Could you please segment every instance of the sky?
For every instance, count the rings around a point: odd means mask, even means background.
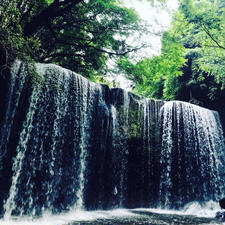
[[[138,13],[140,17],[144,20],[148,21],[149,23],[153,23],[156,21],[155,20],[165,26],[169,26],[171,22],[172,18],[171,17],[174,11],[179,8],[179,4],[178,0],[167,0],[166,4],[164,8],[160,7],[160,3],[156,3],[156,7],[154,7],[150,4],[148,0],[127,0],[125,3],[126,6],[134,8]]]
[[[179,5],[179,1],[177,0],[167,0],[166,4],[164,8],[160,7],[160,6],[159,2],[154,8],[148,1],[149,0],[128,0],[124,1],[126,6],[134,8],[137,12],[140,18],[145,21],[147,22],[149,31],[154,33],[166,31],[170,27],[172,20],[174,12],[178,9]],[[148,43],[146,44],[150,47],[142,51],[144,51],[143,55],[151,57],[154,55],[156,55],[160,54],[161,44],[161,36],[159,35],[153,35],[147,34],[149,35],[143,35],[142,37],[142,41]]]

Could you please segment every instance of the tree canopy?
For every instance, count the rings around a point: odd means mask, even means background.
[[[171,29],[167,32],[165,32],[162,38],[162,51],[161,55],[150,58],[146,58],[133,65],[128,58],[124,58],[118,61],[120,67],[126,74],[129,79],[134,80],[136,85],[134,91],[136,93],[147,97],[161,99],[175,99],[179,88],[178,81],[178,77],[182,75],[182,68],[185,64],[186,61],[185,56],[185,49],[181,42],[179,38],[180,35],[178,30],[176,30],[178,27],[176,22]]]
[[[189,62],[188,66],[191,67],[183,70],[183,80],[184,84],[192,93],[196,92],[200,101],[204,102],[216,100],[221,97],[221,94],[224,95],[225,75],[224,71],[225,61],[225,33],[224,29],[225,23],[224,2],[220,0],[211,1],[209,0],[199,0],[201,1],[193,0],[189,1],[185,0],[181,0],[181,5],[179,11],[180,16],[175,20],[178,25],[184,24],[180,38],[181,42],[185,48],[186,56]]]
[[[129,45],[127,39],[138,31],[140,35],[146,30],[134,10],[124,6],[122,0],[1,0],[0,5],[0,49],[1,73],[16,57],[25,60],[52,63],[58,64],[82,74],[87,77],[92,77],[97,74],[103,74],[109,59],[113,58],[117,60],[118,67],[127,77],[135,82],[135,88],[133,92],[146,97],[157,98],[169,100],[176,99],[189,101],[201,104],[211,102],[224,96],[225,80],[225,4],[223,0],[180,0],[180,7],[174,15],[172,26],[162,37],[162,47],[161,54],[152,58],[145,58],[137,62],[132,62],[127,55],[140,49],[143,44]],[[153,4],[154,0],[149,0]],[[167,1],[161,0],[162,3]]]
[[[185,43],[186,47],[191,49],[199,54],[198,60],[196,62],[201,70],[209,74],[214,76],[216,81],[225,85],[225,69],[225,28],[225,3],[219,0],[217,1],[202,0],[200,1],[191,1],[183,0],[181,7],[183,13],[186,21],[187,26],[186,31],[193,35],[191,39],[190,34]]]
[[[169,100],[177,99],[184,100],[207,106],[215,100],[221,99],[224,95],[225,75],[225,32],[225,3],[221,0],[180,0],[180,6],[178,10],[175,14],[171,28],[162,36],[162,54],[151,59],[147,58],[137,63],[131,63],[126,57],[118,62],[121,68],[125,73],[128,78],[135,80],[136,85],[133,91],[144,96]]]
[[[139,19],[134,10],[124,7],[118,0],[63,0],[65,1],[57,0],[9,0],[4,0],[0,2],[0,19],[1,23],[0,34],[0,40],[2,52],[5,51],[12,58],[16,57],[35,60],[41,62],[53,62],[87,76],[93,72],[102,69],[109,57],[120,57],[130,52],[138,50],[140,46],[131,46],[126,43],[126,38],[134,31],[143,29],[138,24]]]

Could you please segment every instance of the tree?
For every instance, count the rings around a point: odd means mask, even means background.
[[[182,0],[181,5],[174,19],[172,29],[180,43],[185,47],[184,51],[187,62],[182,71],[182,75],[179,77],[177,85],[178,89],[176,96],[177,99],[187,101],[220,111],[224,111],[223,104],[225,94],[224,87],[223,88],[225,82],[224,77],[224,30],[222,30],[225,22],[224,17],[224,2],[220,1],[200,0],[201,1],[193,0]]]
[[[178,92],[179,87],[178,82],[179,78],[182,74],[182,68],[185,64],[186,60],[184,57],[185,53],[184,51],[185,49],[181,43],[178,37],[178,32],[175,28],[171,28],[168,32],[165,32],[162,38],[162,51],[161,55],[150,58],[146,58],[142,60],[135,64],[131,63],[128,58],[124,58],[118,62],[120,67],[126,74],[128,78],[135,81],[135,88],[133,91],[138,94],[147,97],[153,98],[170,100],[175,99]]]
[[[199,70],[199,69],[207,74],[215,77],[215,81],[220,84],[224,87],[225,83],[225,31],[225,13],[224,2],[220,1],[200,0],[201,1],[193,0],[189,1],[185,0],[182,0],[180,10],[183,14],[187,25],[186,29],[189,33],[189,44],[183,39],[185,46],[193,51],[198,52],[199,57],[195,61],[196,69]],[[203,79],[205,78],[201,77]]]
[[[179,9],[174,16],[172,27],[163,36],[162,41],[163,45],[162,50],[162,54],[151,59],[146,59],[136,64],[129,63],[127,59],[120,62],[121,67],[128,73],[128,77],[136,81],[136,87],[134,91],[140,93],[145,96],[157,98],[170,99],[179,99],[188,101],[207,106],[216,100],[217,101],[224,95],[222,89],[224,88],[225,82],[225,47],[225,24],[224,1],[196,0],[181,0],[181,4]]]
[[[0,30],[0,39],[3,50],[8,52],[12,60],[16,57],[28,59],[29,58],[41,62],[53,62],[88,76],[94,71],[102,69],[109,57],[120,57],[139,48],[136,46],[129,46],[126,42],[126,37],[130,35],[134,30],[141,29],[138,25],[138,18],[134,10],[125,8],[115,0],[91,0],[87,1],[83,0],[42,0],[38,1],[34,0],[11,0],[13,1],[4,0],[0,2],[0,19],[2,23]]]

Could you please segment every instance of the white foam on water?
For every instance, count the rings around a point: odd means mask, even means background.
[[[82,222],[89,221],[93,221],[97,219],[106,219],[124,217],[137,217],[137,214],[135,212],[139,211],[146,212],[151,212],[161,214],[189,215],[201,217],[207,217],[205,218],[215,217],[216,212],[220,210],[218,203],[211,201],[203,204],[196,202],[191,202],[185,205],[183,209],[179,210],[160,209],[148,208],[139,208],[130,210],[126,209],[102,210],[91,211],[75,210],[71,210],[70,212],[58,214],[59,215],[53,215],[47,212],[40,218],[35,219],[30,217],[13,217],[9,220],[0,220],[0,225],[65,225],[73,222],[82,221]]]
[[[185,205],[182,209],[178,210],[163,209],[157,208],[140,208],[132,210],[133,211],[140,211],[151,212],[161,214],[167,214],[186,215],[191,215],[199,217],[211,218],[215,217],[216,213],[217,212],[221,210],[217,202],[211,201],[208,202],[200,204],[199,202],[191,202]]]
[[[199,202],[192,202],[185,205],[183,209],[184,214],[193,215],[195,215],[199,217],[215,217],[216,212],[220,211],[221,210],[218,203],[213,201],[210,201],[204,204],[200,204]]]
[[[47,213],[47,212],[40,218],[36,218],[36,219],[29,217],[12,217],[8,220],[4,220],[4,219],[0,220],[0,225],[65,225],[73,222],[82,221],[82,222],[87,221],[92,221],[98,219],[106,219],[118,217],[127,217],[136,216],[135,214],[125,209],[115,209],[113,210],[106,210],[86,211],[78,210],[67,212],[69,213],[64,213],[56,215],[52,215],[51,213]]]

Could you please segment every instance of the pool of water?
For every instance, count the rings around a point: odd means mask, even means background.
[[[182,209],[178,211],[177,210],[157,209],[148,209],[144,208],[132,209],[122,209],[104,210],[88,211],[71,209],[70,212],[64,213],[57,215],[53,215],[46,212],[41,218],[21,217],[15,217],[10,219],[5,219],[0,220],[0,225],[138,225],[136,224],[145,225],[204,225],[216,225],[225,224],[219,220],[218,221],[215,217],[216,212],[221,210],[216,202],[209,202],[205,205],[201,205],[197,202],[193,202],[188,204]]]

